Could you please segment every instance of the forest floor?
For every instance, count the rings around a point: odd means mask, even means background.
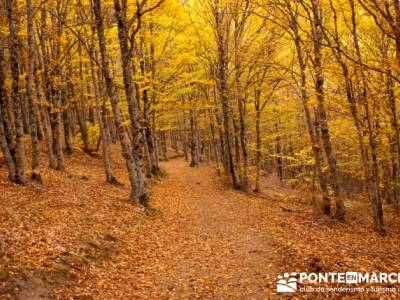
[[[174,159],[161,164],[167,175],[152,181],[151,215],[144,215],[138,207],[129,202],[124,166],[121,158],[114,158],[112,163],[117,177],[125,183],[125,188],[104,184],[102,161],[100,157],[90,157],[79,153],[66,158],[67,173],[60,173],[46,168],[42,170],[44,184],[29,183],[22,187],[9,183],[3,166],[0,171],[0,299],[255,299],[278,299],[284,297],[275,293],[277,275],[287,272],[305,271],[310,272],[398,272],[400,268],[400,229],[395,217],[389,214],[387,223],[388,231],[385,237],[372,233],[366,213],[350,202],[350,217],[343,225],[315,212],[302,198],[303,193],[282,186],[272,179],[264,179],[264,194],[247,194],[230,189],[211,167],[189,168],[183,159]],[[329,297],[327,294],[296,294],[297,298],[315,299]],[[367,294],[345,294],[346,297],[369,298]],[[398,298],[397,294],[384,296]],[[329,295],[340,298],[345,295]]]

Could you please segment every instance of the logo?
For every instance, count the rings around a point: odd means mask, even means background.
[[[347,284],[357,284],[358,282],[358,272],[346,272],[345,276],[345,280]]]
[[[297,272],[287,272],[277,277],[277,287],[276,289],[278,293],[293,293],[298,292],[302,293],[321,292],[338,292],[342,293],[369,292],[378,292],[391,293],[400,292],[400,288],[392,287],[386,285],[400,284],[400,272],[396,273],[373,273],[343,272],[315,273]],[[359,284],[369,284],[373,284],[370,286],[356,286]],[[331,284],[335,284],[335,286],[328,286]]]
[[[282,293],[293,293],[297,291],[297,277],[295,272],[291,273],[284,273],[284,275],[279,275],[277,278],[277,292]]]

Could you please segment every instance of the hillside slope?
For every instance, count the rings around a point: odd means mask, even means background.
[[[176,159],[161,164],[167,175],[152,182],[151,214],[145,216],[138,207],[127,201],[129,191],[124,187],[115,187],[104,183],[101,159],[77,153],[68,158],[68,170],[65,174],[43,169],[44,185],[30,183],[22,187],[10,184],[5,178],[5,170],[0,171],[0,221],[0,298],[33,299],[65,298],[84,299],[124,299],[147,298],[156,299],[179,298],[240,298],[253,299],[278,298],[275,291],[276,276],[284,272],[303,271],[325,272],[338,271],[392,272],[400,268],[399,246],[397,242],[398,228],[391,227],[387,235],[382,237],[373,233],[363,217],[340,224],[315,214],[309,207],[292,198],[288,199],[284,193],[272,192],[273,188],[262,195],[246,194],[228,189],[209,167],[189,168],[184,160]],[[118,158],[112,162],[119,180],[126,181],[122,159]],[[324,297],[314,294],[311,298]]]

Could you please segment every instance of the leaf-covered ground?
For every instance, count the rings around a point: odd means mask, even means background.
[[[395,217],[389,216],[387,236],[382,237],[373,233],[367,221],[365,207],[350,204],[352,217],[343,225],[315,213],[302,199],[302,193],[279,187],[276,183],[266,181],[263,195],[247,194],[230,190],[210,167],[190,168],[181,158],[162,163],[167,176],[152,181],[152,213],[147,217],[134,205],[127,201],[128,193],[126,187],[117,187],[104,184],[101,158],[75,154],[67,159],[68,172],[61,173],[47,169],[43,170],[44,185],[30,183],[23,187],[10,184],[6,179],[4,167],[0,171],[0,298],[25,299],[273,299],[282,297],[275,293],[276,276],[287,271],[342,272],[350,271],[369,272],[396,272],[400,270],[399,227],[394,221]],[[126,180],[123,162],[118,158],[112,162],[117,176],[122,181]],[[315,299],[329,296],[320,294],[295,294],[299,298]],[[368,298],[372,295],[347,295],[347,297]]]

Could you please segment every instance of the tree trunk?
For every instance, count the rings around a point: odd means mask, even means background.
[[[198,148],[198,141],[196,137],[196,124],[195,120],[196,116],[193,108],[191,108],[190,111],[190,148],[191,158],[190,167],[195,167],[199,165]]]
[[[56,12],[53,12],[51,16],[52,25],[56,28],[56,37],[57,42],[54,43],[52,49],[52,56],[50,60],[48,51],[47,51],[45,43],[47,36],[45,36],[40,39],[41,43],[43,59],[44,70],[46,90],[46,96],[50,106],[50,120],[52,135],[52,150],[55,156],[55,162],[54,169],[62,171],[65,170],[61,131],[61,112],[62,108],[61,105],[62,101],[61,96],[61,87],[58,82],[54,82],[53,77],[57,80],[61,81],[61,70],[59,64],[55,64],[50,73],[49,70],[49,65],[51,60],[57,61],[60,57],[60,47],[59,43],[62,35],[62,24],[60,19],[55,16]],[[46,34],[46,10],[42,8],[41,24],[43,32]]]
[[[47,138],[46,143],[49,160],[50,167],[53,169],[57,169],[57,162],[54,151],[53,146],[53,138],[50,119],[49,112],[49,107],[51,107],[52,99],[51,90],[51,82],[49,76],[49,57],[46,48],[45,41],[47,37],[46,18],[46,11],[42,8],[41,15],[41,34],[39,34],[40,45],[41,55],[42,60],[40,60],[40,54],[37,50],[37,59],[38,63],[41,61],[43,77],[42,83],[46,101],[48,106],[42,107],[42,120],[44,125],[45,133]],[[35,81],[36,89],[36,93],[39,94],[40,93],[40,89],[38,81]]]
[[[295,12],[293,12],[289,1],[287,2],[290,15],[290,19],[291,29],[294,35],[294,41],[296,49],[297,58],[300,70],[300,79],[301,99],[306,121],[308,131],[311,141],[314,159],[315,170],[317,173],[322,193],[322,210],[324,214],[329,216],[331,212],[331,207],[327,181],[326,177],[322,170],[322,159],[321,150],[316,135],[316,128],[312,118],[309,106],[309,96],[307,92],[307,86],[306,63],[303,56],[302,42],[298,25],[298,17]]]
[[[246,103],[242,96],[241,73],[240,74],[242,67],[241,63],[240,50],[240,40],[242,36],[244,27],[244,20],[246,20],[245,13],[244,13],[240,23],[238,17],[238,12],[236,11],[234,15],[235,21],[234,46],[234,54],[235,76],[236,99],[238,105],[240,137],[240,146],[242,153],[242,164],[241,187],[242,191],[248,191],[249,183],[249,169],[249,163],[248,142],[246,120]]]
[[[281,138],[278,132],[278,124],[275,124],[275,128],[277,136],[275,140],[276,143],[275,148],[276,158],[277,170],[277,174],[281,182],[283,181],[283,172],[282,151]]]
[[[105,125],[106,121],[103,113],[101,113],[100,99],[100,95],[98,79],[95,72],[92,59],[90,61],[90,68],[94,90],[94,94],[96,109],[95,109],[99,126],[102,147],[104,168],[106,177],[106,181],[111,184],[118,184],[118,182],[114,176],[111,168],[110,159],[109,141],[105,129]]]
[[[377,160],[376,140],[373,131],[370,111],[367,94],[367,85],[364,71],[361,66],[357,71],[356,76],[360,79],[361,85],[361,103],[363,104],[365,111],[365,117],[367,125],[367,129],[369,140],[369,145],[371,150],[372,162],[372,170],[370,170],[370,166],[369,159],[364,159],[364,172],[365,172],[369,196],[371,203],[374,228],[377,232],[383,232],[384,228],[382,202],[379,191],[379,172]],[[352,32],[357,60],[362,65],[362,60],[357,29],[356,17],[356,13],[353,0],[350,0],[352,21]],[[359,138],[362,143],[362,137],[359,137]],[[366,152],[363,156],[367,157]]]
[[[128,44],[128,32],[126,16],[127,12],[126,2],[122,1],[122,7],[120,1],[121,0],[114,0],[115,15],[118,25],[118,32],[122,67],[124,87],[125,87],[125,94],[128,105],[129,114],[131,123],[132,137],[132,154],[134,161],[136,176],[135,194],[134,198],[141,203],[145,204],[149,197],[149,192],[146,181],[146,177],[143,170],[143,158],[142,151],[143,143],[142,130],[139,119],[139,108],[137,100],[134,93],[134,86],[132,68],[132,52]]]
[[[37,118],[38,114],[37,104],[35,102],[33,98],[34,91],[33,87],[33,83],[35,79],[36,70],[35,63],[35,40],[33,24],[33,10],[31,0],[26,0],[27,20],[28,51],[28,68],[27,79],[26,94],[30,108],[30,131],[32,147],[32,176],[31,174],[32,179],[37,181],[41,181],[41,175],[39,170],[40,160],[40,153],[37,126],[38,122]]]
[[[16,134],[15,141],[16,149],[14,158],[16,170],[15,176],[11,179],[14,183],[21,184],[25,182],[24,157],[24,146],[23,137],[24,133],[23,118],[19,90],[19,79],[20,73],[19,69],[18,44],[18,30],[15,11],[14,11],[16,3],[12,0],[6,0],[8,21],[10,36],[10,52],[11,74],[12,78],[11,101],[13,102],[14,110]]]
[[[7,119],[7,115],[5,109],[6,104],[5,103],[6,90],[4,89],[5,75],[4,71],[5,69],[4,46],[4,40],[0,36],[0,146],[4,156],[7,166],[9,179],[13,181],[16,176],[16,167],[15,162],[13,158],[13,154],[8,141],[7,138],[5,124],[5,120]]]
[[[78,48],[79,58],[79,70],[80,86],[79,90],[80,94],[79,100],[76,102],[76,106],[75,106],[82,139],[84,152],[88,154],[91,154],[91,152],[88,134],[87,128],[86,115],[86,97],[84,94],[84,87],[83,70],[83,66],[81,52],[81,47]]]
[[[122,122],[122,117],[118,102],[117,92],[114,85],[109,64],[109,60],[106,49],[103,15],[100,0],[93,0],[93,10],[96,21],[96,26],[101,57],[101,61],[102,69],[107,89],[107,93],[110,98],[116,126],[117,126],[118,133],[123,155],[128,171],[129,178],[132,190],[131,191],[131,200],[137,201],[145,205],[148,195],[139,189],[137,183],[138,180],[137,175],[135,162],[130,144],[128,136]]]
[[[255,123],[256,131],[256,177],[255,188],[255,192],[259,192],[261,191],[260,187],[260,183],[261,161],[261,130],[260,126],[261,120],[260,99],[260,91],[256,89],[255,95],[255,99],[256,119],[256,125]]]
[[[227,46],[228,41],[225,36],[226,26],[227,26],[224,22],[226,18],[221,10],[219,1],[215,0],[215,9],[214,13],[217,38],[218,57],[217,86],[222,107],[222,111],[224,131],[224,136],[227,158],[227,162],[232,180],[233,189],[240,189],[240,182],[237,169],[237,165],[234,157],[233,150],[234,144],[232,140],[232,132],[231,127],[232,121],[232,112],[230,107],[228,95],[227,76],[228,59]]]
[[[321,131],[321,137],[330,172],[331,182],[335,195],[336,213],[335,217],[340,220],[344,220],[345,218],[346,210],[342,196],[342,192],[339,178],[339,174],[336,161],[336,157],[332,146],[325,107],[324,86],[324,80],[322,64],[322,54],[321,54],[323,38],[321,9],[319,0],[312,0],[312,4],[313,18],[312,22],[313,26],[313,36],[314,58],[313,63],[315,79],[315,89],[317,101],[318,115]]]

